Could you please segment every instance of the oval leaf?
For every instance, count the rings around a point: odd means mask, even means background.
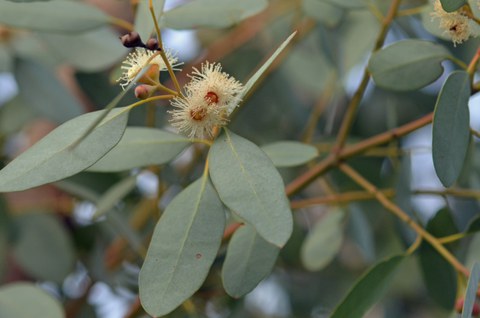
[[[149,7],[149,0],[142,0],[139,1],[136,9],[134,30],[138,32],[141,38],[146,41],[152,34],[154,30],[154,24]],[[163,14],[163,11],[165,0],[157,0],[153,2],[156,18],[160,19]]]
[[[378,263],[359,279],[355,285],[334,311],[331,318],[362,318],[371,306],[383,295],[390,283],[398,267],[406,257],[402,255],[397,255]]]
[[[469,73],[462,71],[456,71],[451,73],[445,82],[441,90],[436,103],[433,122],[432,143],[432,149],[433,161],[436,173],[442,183],[446,187],[451,186],[457,179],[463,167],[469,144],[470,132],[470,126],[468,102],[471,94],[470,81]]]
[[[315,271],[323,268],[330,263],[339,250],[341,246],[343,235],[342,222],[344,215],[343,211],[339,210],[335,210],[330,212],[318,222],[309,234],[303,244],[301,250],[301,259],[304,265],[308,270]]]
[[[275,166],[280,167],[289,167],[301,165],[306,163],[318,156],[318,150],[314,147],[310,145],[298,142],[288,141],[281,141],[266,145],[261,147],[261,148],[273,162]]]
[[[112,109],[105,119],[76,147],[72,147],[88,128],[104,111],[98,111],[82,115],[71,120],[58,127],[30,148],[16,158],[0,171],[0,192],[17,191],[23,190],[62,179],[77,173],[89,167],[111,149],[120,139],[125,129],[130,107]]]
[[[19,236],[14,246],[14,257],[23,269],[30,275],[40,280],[52,281],[61,284],[66,276],[73,270],[75,262],[75,256],[73,248],[73,244],[66,230],[56,218],[46,213],[32,213],[16,218],[15,222],[19,230]]]
[[[163,23],[165,27],[176,29],[190,29],[203,27],[222,28],[231,26],[249,17],[258,13],[266,8],[269,3],[265,0],[244,0],[240,1],[232,0],[196,0],[177,7],[169,11],[164,13],[163,19]]]
[[[303,10],[307,16],[311,17],[323,24],[329,27],[334,27],[341,21],[343,14],[343,10],[338,6],[326,1],[316,0],[303,0]]]
[[[225,221],[225,214],[223,206],[208,179],[207,174],[201,179],[196,181],[174,198],[165,211],[155,228],[145,261],[140,272],[139,283],[140,298],[143,306],[149,314],[156,317],[164,315],[172,311],[197,291],[203,283],[214,260],[221,242]]]
[[[442,46],[431,42],[420,40],[403,40],[395,43],[373,54],[369,61],[368,69],[372,75],[376,85],[383,88],[400,91],[415,90],[423,87],[433,82],[440,77],[443,72],[441,61],[447,58],[449,55],[448,51]]]
[[[153,128],[141,127],[127,127],[123,136],[119,143],[106,155],[89,168],[88,171],[105,172],[110,172],[128,170],[133,168],[151,165],[159,165],[168,162],[174,158],[192,142],[190,140],[182,136]]]
[[[76,69],[88,72],[99,71],[111,66],[126,55],[128,51],[121,43],[118,38],[118,33],[107,27],[102,28],[78,34],[74,36],[67,34],[57,34],[47,33],[39,34],[43,44],[49,46],[49,52],[55,59],[57,63],[66,63],[75,67]]]
[[[74,1],[52,0],[50,1],[43,1],[24,3],[16,3],[8,1],[0,1],[0,23],[12,27],[43,31],[65,33],[78,32],[90,30],[107,24],[110,18],[96,7],[80,2]]]
[[[82,106],[58,80],[54,74],[50,70],[38,63],[27,60],[19,60],[16,64],[15,71],[15,75],[20,87],[20,97],[26,104],[42,115],[60,124],[75,117],[82,115],[84,111]]]
[[[457,287],[457,276],[455,271],[451,265],[430,245],[423,241],[419,248],[418,256],[423,278],[427,287],[428,293],[437,304],[448,310],[452,310],[455,303]],[[426,230],[436,237],[443,237],[458,233],[453,219],[448,209],[442,209],[427,223]]]
[[[466,0],[440,0],[442,7],[446,12],[452,12],[457,10],[461,7],[468,3]]]
[[[468,318],[472,317],[472,312],[475,302],[476,302],[478,285],[480,281],[480,263],[475,262],[471,271],[467,286],[466,292],[465,292],[463,308],[461,318]]]
[[[97,204],[97,209],[93,217],[93,218],[97,218],[101,216],[109,211],[114,208],[116,204],[135,188],[137,180],[136,176],[130,176],[113,185],[98,201]]]
[[[43,290],[30,283],[14,283],[0,288],[0,317],[37,317],[60,318],[66,317],[59,302]]]
[[[253,143],[225,129],[223,133],[216,139],[210,150],[209,157],[210,164],[209,168],[212,181],[222,201],[233,211],[253,226],[264,239],[277,246],[282,247],[290,237],[293,227],[293,222],[288,200],[285,195],[283,181],[269,158]]]
[[[222,270],[222,278],[224,287],[227,293],[233,297],[238,298],[246,294],[255,288],[263,279],[269,275],[277,259],[280,249],[264,240],[255,230],[251,225],[244,225],[235,232],[229,244],[224,264]]]

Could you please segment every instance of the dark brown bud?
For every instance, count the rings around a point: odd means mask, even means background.
[[[154,38],[150,38],[146,43],[146,48],[150,50],[157,50],[159,47],[158,41]]]
[[[133,31],[133,32],[128,33],[120,37],[121,41],[124,46],[128,48],[139,47],[145,47],[145,45],[142,41],[138,32]]]

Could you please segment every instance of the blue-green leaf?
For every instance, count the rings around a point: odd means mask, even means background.
[[[443,72],[441,61],[449,57],[449,53],[443,46],[427,41],[410,39],[397,42],[378,51],[373,54],[369,61],[368,69],[371,73],[376,85],[383,88],[400,91],[405,91],[419,89],[433,82],[441,76]]]
[[[16,158],[0,171],[0,192],[19,191],[63,179],[86,169],[108,152],[121,138],[126,126],[130,107],[115,108],[103,120],[77,147],[72,147],[98,117],[102,115],[103,110],[82,115],[71,120],[58,127],[30,148]]]
[[[18,60],[15,69],[15,75],[20,87],[20,97],[27,105],[42,115],[60,124],[75,117],[82,115],[84,112],[82,105],[75,99],[53,74],[52,71],[38,63],[26,60]]]
[[[65,33],[80,32],[90,30],[107,24],[110,18],[96,7],[81,2],[75,1],[52,0],[50,1],[43,1],[24,3],[16,3],[8,1],[0,1],[0,23],[12,27],[43,31]]]
[[[397,255],[378,263],[368,271],[365,275],[361,277],[343,300],[334,311],[330,318],[362,318],[371,306],[376,303],[386,290],[391,282],[395,273],[399,266],[406,257],[403,255]]]
[[[244,0],[240,1],[232,0],[195,0],[179,6],[171,10],[164,13],[162,22],[165,27],[176,29],[190,29],[202,27],[223,28],[231,26],[265,9],[268,4],[267,0]]]
[[[115,184],[104,193],[98,200],[96,205],[97,209],[93,217],[93,218],[97,218],[103,215],[108,212],[115,207],[116,204],[135,188],[137,179],[135,175],[125,178]]]
[[[18,238],[14,246],[13,253],[16,260],[23,269],[30,275],[40,280],[52,281],[61,284],[66,276],[74,269],[75,259],[75,255],[72,242],[67,232],[60,222],[52,215],[45,213],[29,213],[16,218],[15,223],[19,231]]]
[[[290,141],[281,141],[273,143],[261,147],[261,148],[273,162],[275,166],[280,167],[289,167],[301,165],[306,163],[318,156],[318,150],[314,147],[310,145],[298,142]]]
[[[305,0],[302,2],[303,6],[303,10],[307,16],[312,17],[320,23],[324,24],[329,27],[334,27],[341,21],[343,14],[343,10],[338,6],[326,1],[316,0]]]
[[[301,250],[301,259],[304,266],[309,270],[314,271],[322,269],[331,262],[340,249],[343,237],[343,230],[342,223],[344,215],[343,210],[333,210],[319,220],[315,226],[310,232],[303,244]]]
[[[212,181],[222,201],[235,213],[254,227],[259,234],[267,241],[281,248],[288,240],[292,232],[293,222],[288,200],[285,194],[283,181],[269,158],[253,143],[226,129],[216,140],[210,150],[209,157],[210,164],[209,168]]]
[[[418,256],[423,277],[429,294],[436,303],[446,309],[451,310],[455,304],[457,285],[457,275],[453,268],[432,246],[425,242],[420,245]],[[442,209],[427,223],[426,230],[436,237],[443,237],[454,234],[458,232],[453,219],[448,209]]]
[[[149,7],[149,0],[139,0],[138,4],[136,9],[134,30],[139,33],[141,39],[145,42],[149,39],[152,34],[154,30],[154,24]],[[155,12],[156,19],[160,19],[163,13],[164,4],[165,0],[157,0],[152,2]]]
[[[457,10],[461,7],[468,3],[466,0],[440,0],[442,7],[446,12],[452,12]]]
[[[0,287],[0,317],[10,318],[31,317],[65,318],[65,315],[61,306],[60,302],[38,287],[31,283],[15,283]]]
[[[436,103],[433,122],[432,143],[432,149],[433,161],[436,173],[443,185],[447,187],[451,186],[457,179],[463,167],[469,144],[470,132],[469,112],[468,105],[471,92],[470,81],[470,77],[468,73],[463,71],[454,71],[449,76],[445,82],[441,90]]]
[[[471,271],[466,291],[464,298],[464,303],[461,318],[471,318],[472,316],[471,314],[476,300],[478,285],[480,281],[480,263],[475,262]]]
[[[276,246],[269,243],[259,236],[253,227],[249,225],[244,225],[234,233],[228,247],[224,264],[222,270],[222,278],[224,287],[227,293],[233,297],[238,298],[246,294],[255,288],[261,280],[270,274],[278,256],[280,249]]]
[[[139,285],[140,299],[145,310],[151,315],[156,317],[164,315],[172,311],[198,290],[203,283],[214,260],[220,245],[225,223],[225,214],[223,206],[208,179],[208,175],[204,175],[201,179],[193,183],[178,195],[174,199],[168,206],[155,228],[145,261],[140,272]]]
[[[143,166],[164,164],[174,158],[191,143],[190,139],[183,136],[153,128],[143,127],[127,127],[123,136],[119,143],[106,155],[89,168],[88,171],[107,172],[121,171]]]

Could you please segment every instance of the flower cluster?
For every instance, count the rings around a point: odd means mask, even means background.
[[[154,84],[158,82],[159,72],[168,70],[166,65],[161,56],[154,51],[143,48],[137,48],[127,56],[121,67],[123,71],[122,75],[116,82],[122,82],[121,85],[123,89],[130,84],[145,66],[150,65],[150,67],[146,74],[137,82],[148,84]],[[170,65],[176,70],[178,66],[182,64],[178,62],[178,58],[169,49],[164,51]]]
[[[223,72],[220,64],[206,62],[202,65],[201,70],[194,68],[190,82],[185,86],[186,96],[178,97],[172,100],[171,103],[174,109],[169,111],[172,116],[171,123],[173,127],[192,138],[196,137],[200,138],[213,137],[215,127],[225,126],[228,121],[228,117],[239,102],[238,94],[243,90],[243,85],[225,72]]]
[[[433,18],[440,18],[440,28],[444,30],[444,32],[450,36],[452,41],[454,45],[462,43],[467,40],[472,36],[477,36],[474,33],[474,23],[468,16],[467,11],[461,8],[459,10],[452,12],[445,12],[440,1],[441,0],[435,0],[434,6],[434,10],[431,14]]]

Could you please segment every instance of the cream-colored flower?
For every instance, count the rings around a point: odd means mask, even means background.
[[[172,100],[171,99],[171,104],[175,109],[168,111],[172,116],[170,123],[180,132],[185,134],[190,138],[209,138],[213,137],[213,132],[215,127],[225,126],[228,121],[226,110],[226,107],[218,104],[213,104],[206,100],[203,95],[197,94],[192,94],[192,92],[188,92],[186,97],[178,97]]]
[[[450,36],[452,41],[454,45],[462,43],[467,40],[472,36],[472,21],[464,14],[460,11],[448,12],[444,11],[442,6],[440,0],[435,0],[434,5],[434,10],[431,14],[433,18],[439,18],[440,20],[439,27],[445,31],[443,32]]]
[[[201,65],[201,71],[195,68],[191,76],[190,74],[191,80],[185,87],[186,91],[192,93],[192,95],[201,95],[210,103],[216,104],[222,107],[226,106],[228,110],[228,114],[230,114],[240,101],[237,97],[239,93],[243,91],[243,85],[228,74],[222,71],[221,65],[217,63],[209,63],[208,61]]]
[[[116,82],[123,82],[119,85],[121,85],[123,89],[131,83],[139,72],[147,65],[147,62],[156,52],[142,48],[136,48],[135,50],[127,55],[126,59],[121,67],[123,71],[121,76]],[[151,67],[152,72],[156,73],[157,78],[160,71],[167,71],[167,68],[161,56],[157,55],[152,59],[148,63]],[[178,63],[178,59],[170,50],[165,50],[165,54],[170,64],[175,70],[180,70],[175,68],[183,63]],[[146,85],[147,84],[153,84],[144,81]]]

